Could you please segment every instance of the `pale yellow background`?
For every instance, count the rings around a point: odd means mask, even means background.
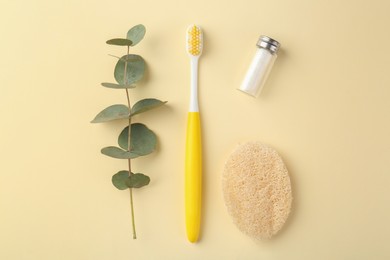
[[[0,120],[0,260],[45,260],[68,259],[82,260],[131,259],[390,259],[390,217],[390,133],[389,110],[390,88],[390,31],[390,2],[385,0],[359,1],[322,0],[272,1],[257,0],[227,1],[120,1],[95,1],[1,0],[0,25]],[[125,161],[112,159],[99,154],[102,147],[115,144],[117,136],[126,122],[93,125],[88,123],[100,110],[112,104],[126,102],[124,92],[101,88],[100,82],[113,81],[114,59],[106,54],[120,55],[125,50],[104,44],[107,39],[124,36],[129,28],[141,22],[147,27],[146,38],[132,51],[143,56],[148,64],[147,78],[133,93],[132,100],[151,97],[169,101],[167,107],[137,117],[156,132],[159,138],[158,153],[134,161],[134,168],[151,176],[152,181],[149,186],[134,192],[138,240],[132,241],[128,191],[117,191],[111,184],[111,175],[127,167]],[[241,233],[233,224],[225,208],[221,190],[221,176],[224,163],[231,151],[239,144],[251,140],[262,141],[274,147],[283,157],[291,175],[294,199],[292,213],[282,232],[272,240],[258,243]],[[184,143],[189,90],[189,60],[185,51],[185,30],[190,23],[196,23],[203,27],[205,36],[204,53],[200,65],[200,98],[204,143],[204,209],[201,241],[196,245],[186,242],[184,227],[183,191]],[[256,100],[236,90],[254,53],[259,34],[266,34],[282,42],[282,50],[261,96]]]

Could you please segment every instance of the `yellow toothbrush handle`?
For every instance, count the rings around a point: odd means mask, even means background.
[[[199,236],[201,214],[202,172],[201,134],[199,112],[188,112],[188,120],[186,142],[185,174],[185,206],[186,228],[188,240],[193,243],[197,241]]]

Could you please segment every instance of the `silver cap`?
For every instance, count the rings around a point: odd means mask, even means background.
[[[280,47],[280,43],[277,41],[267,36],[261,35],[256,45],[260,48],[263,48],[269,50],[272,54],[276,54]]]

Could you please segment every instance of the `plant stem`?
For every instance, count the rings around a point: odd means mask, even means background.
[[[137,238],[136,233],[135,223],[134,219],[134,215],[133,200],[132,188],[129,188],[130,192],[131,211],[132,221],[133,237],[133,239],[136,239]]]
[[[133,239],[136,239],[136,235],[135,220],[134,214],[133,197],[132,188],[129,188],[130,192],[130,201],[131,211],[132,221],[133,235]],[[128,149],[130,152],[131,136],[131,118],[129,115],[129,119],[128,124],[129,124],[128,129]],[[128,89],[126,89],[126,95],[127,97],[129,110],[131,110],[130,102],[129,93]],[[128,159],[129,176],[131,176],[133,174],[131,170],[131,159]]]
[[[133,235],[133,239],[137,238],[136,234],[135,221],[134,212],[133,197],[132,188],[129,188],[130,192],[130,201],[131,213],[132,223]],[[129,115],[128,124],[128,151],[130,151],[131,137],[131,115]],[[124,75],[124,84],[127,85],[127,64],[127,59],[125,60]],[[126,94],[129,111],[131,114],[131,105],[130,100],[129,93],[128,89],[124,89],[126,90]],[[131,159],[128,159],[129,177],[133,174],[131,170]],[[127,54],[126,59],[129,54],[129,46],[127,46]]]

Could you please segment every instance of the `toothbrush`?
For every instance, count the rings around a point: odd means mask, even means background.
[[[191,25],[187,31],[187,51],[190,57],[191,63],[191,77],[190,102],[187,125],[186,146],[185,169],[185,212],[187,237],[190,242],[194,243],[199,239],[201,212],[202,174],[201,134],[198,99],[198,61],[202,52],[203,44],[203,35],[199,26]]]

